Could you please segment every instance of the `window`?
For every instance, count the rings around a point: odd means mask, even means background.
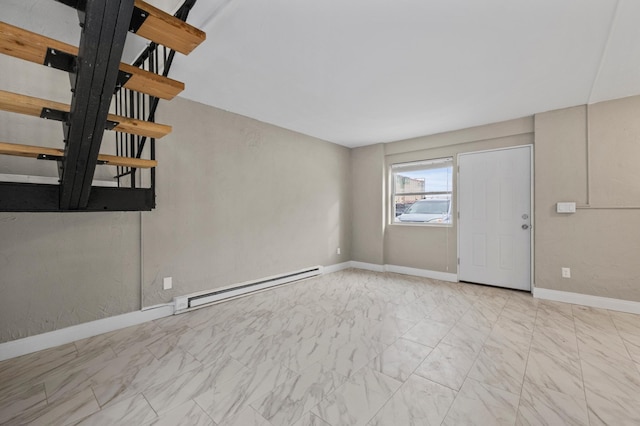
[[[447,158],[406,163],[393,164],[391,168],[392,178],[392,210],[394,223],[451,224],[453,158]]]

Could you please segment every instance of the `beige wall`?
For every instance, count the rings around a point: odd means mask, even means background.
[[[0,343],[81,323],[140,309],[139,273],[140,257],[139,213],[0,213]]]
[[[584,106],[543,113],[535,115],[535,283],[537,287],[635,301],[640,301],[640,225],[640,174],[638,166],[640,155],[640,96],[593,104],[589,108],[589,165],[590,177],[587,181],[587,112]],[[588,200],[591,207],[580,209],[574,214],[555,214],[555,204],[561,201],[573,201],[584,206]],[[570,267],[572,277],[568,279],[561,278],[561,267]]]
[[[534,281],[537,287],[640,302],[640,263],[637,258],[640,251],[640,177],[638,162],[640,155],[640,97],[631,97],[590,105],[589,110],[589,179],[587,179],[587,114],[584,106],[543,113],[527,118],[404,141],[384,144],[384,157],[367,155],[362,147],[353,151],[354,192],[370,199],[365,209],[375,212],[375,201],[382,195],[388,210],[390,203],[379,187],[379,175],[370,173],[383,164],[386,183],[389,165],[394,163],[451,156],[461,153],[534,143],[535,252]],[[457,247],[457,222],[451,227],[406,226],[389,224],[390,211],[385,209],[383,223],[382,260],[380,260],[379,216],[372,212],[369,224],[355,223],[355,219],[364,215],[364,209],[354,205],[353,247],[354,259],[375,264],[388,264],[444,272],[456,273]],[[560,201],[574,201],[583,206],[589,201],[590,207],[581,208],[574,215],[555,214],[555,204]],[[572,279],[561,279],[561,267],[571,267]],[[366,249],[371,255],[355,256],[355,247]]]
[[[443,272],[457,273],[457,219],[449,226],[430,226],[391,224],[389,185],[389,167],[394,163],[440,158],[452,156],[456,168],[457,154],[461,153],[529,144],[533,143],[533,117],[525,118],[452,132],[385,144],[383,153],[379,152],[380,148],[366,147],[353,150],[352,172],[354,176],[354,194],[361,194],[361,198],[354,203],[353,246],[354,260],[381,265],[386,264]],[[379,206],[375,205],[382,196],[384,210],[382,219],[378,216]],[[452,211],[456,211],[455,198],[454,193],[454,205]],[[382,228],[383,238],[378,237]],[[454,187],[456,183],[456,177],[454,173]],[[379,182],[384,181],[382,188]],[[361,219],[367,221],[358,223]]]
[[[169,103],[163,103],[157,119],[174,123],[174,129],[171,135],[157,143],[157,153],[160,163],[157,173],[158,209],[143,214],[144,256],[144,302],[146,306],[169,301],[172,296],[210,289],[317,265],[328,265],[351,260],[350,245],[350,150],[346,148],[183,99],[177,99]],[[173,276],[174,290],[162,291],[162,277]],[[341,256],[335,253],[340,246]]]
[[[339,263],[350,259],[350,149],[182,99],[160,103],[158,119],[173,124],[175,132],[157,142],[158,209],[143,213],[68,213],[62,214],[0,213],[0,343],[11,340],[140,309],[141,303],[141,267],[144,279],[144,306],[170,301],[174,296],[295,270],[303,267]],[[16,142],[29,142],[31,126],[19,131],[11,127]],[[36,174],[41,166],[35,159],[15,171]],[[173,276],[174,288],[170,291],[161,290],[164,276]],[[62,135],[58,123],[54,123],[50,144]],[[341,255],[336,255],[336,247],[341,247]],[[42,121],[34,118],[35,128]]]
[[[384,145],[377,144],[353,149],[351,155],[351,174],[353,192],[352,203],[352,255],[351,260],[368,263],[379,264],[384,264]]]

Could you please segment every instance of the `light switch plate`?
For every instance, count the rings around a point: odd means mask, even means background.
[[[558,202],[557,205],[557,213],[562,213],[566,214],[571,213],[575,213],[576,211],[576,203],[574,202]]]

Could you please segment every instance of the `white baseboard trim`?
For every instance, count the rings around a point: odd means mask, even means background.
[[[401,274],[429,278],[443,281],[454,282],[458,282],[457,274],[413,268],[401,266],[393,265],[385,265],[385,271],[390,272]]]
[[[387,264],[381,265],[355,261],[351,261],[349,267],[377,272],[389,272],[434,279],[451,282],[458,282],[457,274],[414,268]]]
[[[535,298],[550,300],[605,309],[636,314],[640,314],[640,302],[589,295],[577,293],[554,290],[536,287],[533,292]]]
[[[358,269],[367,270],[377,272],[385,272],[385,268],[384,265],[381,265],[368,263],[356,261],[351,261],[350,263],[350,267]]]
[[[139,324],[172,315],[174,310],[173,305],[166,305],[156,308],[133,312],[88,322],[57,330],[3,343],[0,343],[0,361],[4,360],[73,342],[82,339],[95,336],[104,333]]]
[[[340,271],[352,267],[350,261],[349,261],[341,263],[325,266],[322,267],[322,275],[326,274]]]

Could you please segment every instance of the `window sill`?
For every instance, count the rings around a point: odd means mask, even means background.
[[[436,227],[440,228],[445,227],[453,227],[453,223],[430,223],[410,222],[393,222],[389,224],[390,226],[407,227]]]

